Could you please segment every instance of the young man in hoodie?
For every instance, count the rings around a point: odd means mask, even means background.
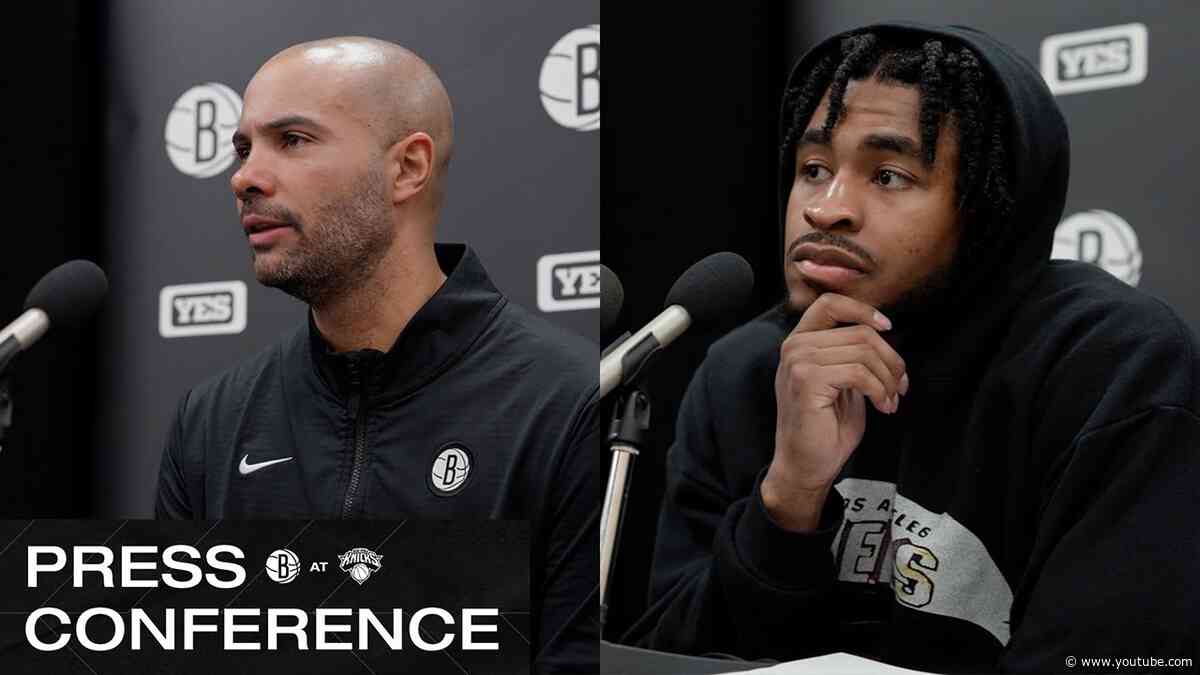
[[[888,23],[830,37],[800,60],[790,77],[782,111],[781,190],[786,301],[717,342],[692,381],[680,411],[651,577],[651,607],[626,638],[659,650],[787,660],[842,650],[914,668],[945,671],[1064,671],[1086,657],[1196,657],[1200,599],[1193,578],[1200,562],[1200,433],[1197,340],[1170,308],[1090,265],[1048,259],[1067,191],[1069,142],[1065,122],[1037,71],[1010,48],[973,29]]]

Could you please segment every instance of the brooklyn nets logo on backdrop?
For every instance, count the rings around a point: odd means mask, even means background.
[[[550,117],[562,126],[580,131],[591,131],[600,129],[600,25],[596,24],[587,27],[570,31],[553,46],[544,61],[540,72],[539,85],[543,106]]]
[[[198,178],[207,178],[221,173],[233,163],[235,155],[231,136],[236,129],[242,110],[242,102],[238,94],[228,86],[214,81],[189,88],[174,104],[166,119],[165,140],[167,154],[174,166],[184,174]]]
[[[1071,215],[1060,223],[1056,229],[1051,257],[1057,259],[1069,259],[1095,264],[1133,287],[1139,283],[1142,255],[1136,234],[1128,222],[1114,213],[1102,210],[1090,210]]]
[[[537,287],[538,308],[544,312],[552,312],[600,308],[600,251],[594,250],[574,253],[549,254],[541,257],[537,264]]]
[[[247,287],[243,281],[229,281],[165,286],[160,293],[160,306],[159,325],[160,335],[165,338],[241,333],[245,329],[247,314]]]
[[[1148,42],[1146,26],[1140,22],[1049,36],[1042,41],[1040,58],[1042,74],[1053,94],[1064,94],[1115,87],[1135,85],[1143,81],[1147,76]]]

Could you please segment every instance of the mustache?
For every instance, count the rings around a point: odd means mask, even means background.
[[[303,224],[299,217],[285,207],[257,200],[243,201],[239,217],[254,215],[262,217],[285,224],[299,230],[303,230]]]
[[[802,244],[810,243],[839,248],[865,261],[873,267],[877,266],[876,261],[870,253],[850,239],[838,234],[818,230],[814,230],[795,239],[787,246],[785,259],[790,260],[794,255],[794,250]]]

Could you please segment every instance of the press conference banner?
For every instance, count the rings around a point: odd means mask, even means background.
[[[0,673],[24,673],[290,673],[527,673],[530,661],[529,527],[524,521],[152,521],[45,520],[41,521],[0,521]]]
[[[150,516],[159,457],[174,407],[190,387],[258,351],[306,319],[300,302],[256,282],[229,183],[236,166],[231,137],[240,116],[244,89],[260,65],[277,52],[299,42],[340,35],[363,35],[399,43],[426,59],[445,83],[455,111],[455,148],[437,240],[471,244],[495,283],[510,299],[554,323],[598,341],[599,273],[600,37],[599,1],[515,0],[508,2],[296,2],[292,0],[216,0],[202,3],[117,0],[105,4],[107,132],[105,149],[107,182],[105,268],[110,277],[112,299],[102,313],[96,454],[93,459],[94,513],[103,517]]]

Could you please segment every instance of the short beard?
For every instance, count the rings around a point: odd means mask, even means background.
[[[914,287],[904,292],[894,301],[877,308],[897,326],[913,326],[921,323],[945,309],[952,297],[952,292],[965,271],[965,261],[961,247],[951,261],[934,269],[917,283]],[[790,299],[790,294],[785,288],[785,296],[779,307],[785,314],[798,321],[809,306],[795,306]],[[819,295],[821,290],[817,289]]]
[[[373,275],[393,243],[395,232],[389,215],[382,171],[372,169],[366,176],[352,182],[353,187],[349,193],[334,196],[317,207],[313,224],[292,220],[300,236],[292,249],[286,251],[279,262],[272,266],[255,265],[256,279],[264,285],[276,288],[316,308],[362,287]],[[252,259],[258,258],[252,251]]]

